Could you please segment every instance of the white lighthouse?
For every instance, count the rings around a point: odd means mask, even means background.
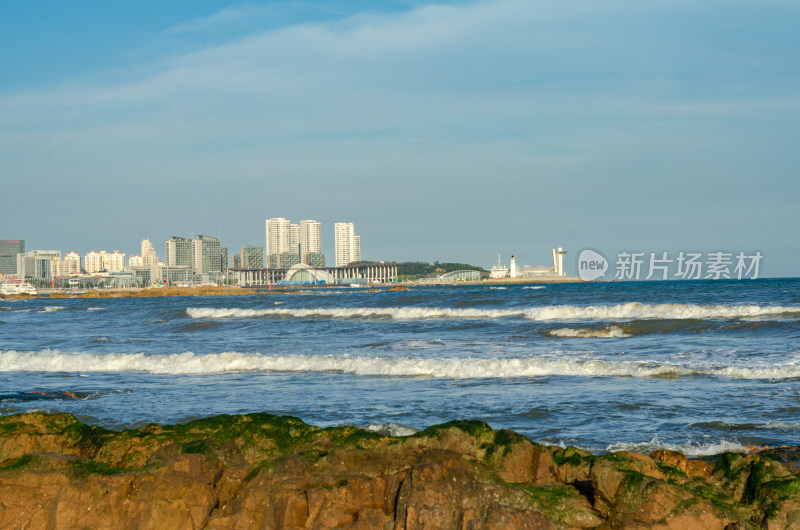
[[[509,277],[512,278],[516,278],[517,276],[517,268],[516,264],[515,257],[512,255],[510,259]]]
[[[553,257],[553,267],[555,275],[560,277],[564,276],[564,272],[563,265],[564,257],[567,252],[561,246],[556,249],[552,249]]]

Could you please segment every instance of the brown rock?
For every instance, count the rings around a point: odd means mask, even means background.
[[[669,466],[674,467],[684,473],[689,477],[710,477],[714,468],[714,463],[709,461],[703,460],[690,459],[685,455],[679,451],[665,450],[659,450],[649,454],[653,460]]]
[[[750,528],[753,522],[767,528],[800,527],[800,477],[789,467],[798,453],[787,448],[744,456],[724,454],[712,461],[692,460],[679,452],[659,451],[649,456],[623,452],[598,456],[573,448],[562,449],[538,445],[510,431],[494,431],[479,421],[452,422],[403,439],[375,436],[350,427],[325,430],[306,425],[296,419],[259,414],[215,417],[181,426],[155,426],[117,433],[82,425],[69,415],[32,414],[0,418],[0,528],[323,528],[653,528]]]

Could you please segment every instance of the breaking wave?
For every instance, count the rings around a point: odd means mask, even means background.
[[[547,331],[546,335],[554,337],[567,338],[624,338],[633,336],[627,332],[621,327],[617,326],[611,326],[599,329],[583,328],[564,328]]]
[[[419,430],[412,427],[396,423],[390,422],[391,423],[375,424],[371,424],[363,428],[368,431],[377,433],[385,436],[400,437],[406,437],[417,433]]]
[[[219,318],[293,317],[298,318],[318,317],[333,318],[387,318],[400,320],[455,319],[480,319],[521,318],[537,321],[572,320],[701,319],[742,319],[800,315],[800,306],[719,305],[665,304],[652,305],[632,302],[624,304],[596,306],[582,306],[560,305],[513,309],[438,308],[410,307],[313,308],[275,308],[253,309],[231,308],[186,308],[188,317],[210,319]]]
[[[649,442],[639,442],[617,443],[610,445],[605,450],[609,452],[629,451],[647,454],[657,450],[665,449],[668,450],[679,451],[688,456],[711,456],[729,452],[747,453],[749,448],[737,442],[722,439],[714,443],[703,443],[695,442],[690,440],[685,443],[680,444],[664,442],[655,436]]]
[[[275,372],[343,373],[361,376],[418,377],[449,379],[512,378],[552,376],[603,377],[639,377],[670,378],[694,376],[711,376],[732,379],[783,379],[800,378],[800,367],[793,365],[765,365],[744,367],[670,364],[653,361],[618,361],[524,358],[434,358],[333,355],[266,355],[250,353],[227,352],[216,354],[197,354],[190,352],[171,354],[66,353],[54,349],[35,352],[0,351],[0,372],[146,372],[156,374],[213,374],[248,371]]]

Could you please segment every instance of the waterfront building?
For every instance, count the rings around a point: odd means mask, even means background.
[[[234,254],[231,258],[231,268],[238,269],[238,268],[242,268],[242,255],[240,254]],[[262,267],[263,269],[263,264]]]
[[[81,258],[79,253],[73,251],[66,254],[63,260],[57,259],[52,259],[51,267],[53,277],[73,276],[81,273]]]
[[[103,255],[105,252],[96,251],[95,249],[91,251],[87,252],[84,258],[84,269],[87,274],[95,273],[104,270],[103,263]]]
[[[354,227],[353,223],[342,222],[334,224],[335,234],[335,259],[336,267],[343,267],[355,262],[361,261],[360,244],[360,237],[354,231]]]
[[[191,268],[193,265],[192,254],[193,256],[193,244],[191,239],[177,236],[173,236],[172,238],[166,241],[166,266],[183,266]]]
[[[264,268],[264,248],[257,246],[248,245],[241,247],[240,253],[240,268],[259,269]]]
[[[272,266],[267,268],[278,269],[287,269],[292,267],[295,265],[300,263],[300,254],[296,252],[286,252],[278,254],[272,254],[268,256],[268,263],[272,264]]]
[[[142,256],[138,254],[134,254],[129,257],[128,265],[132,268],[133,267],[140,267],[144,265],[143,258]]]
[[[61,251],[51,250],[34,250],[17,255],[17,274],[23,278],[48,279],[52,278],[52,272],[51,268],[53,259],[61,260]]]
[[[190,282],[192,275],[192,270],[186,266],[169,266],[165,265],[160,268],[162,282],[168,285],[183,284],[187,284]]]
[[[167,267],[184,267],[190,270],[195,274],[203,274],[225,272],[228,268],[228,249],[221,246],[219,239],[211,236],[199,235],[193,239],[177,236],[173,236],[165,242]]]
[[[326,284],[355,285],[382,284],[391,283],[397,281],[397,264],[380,262],[345,266],[341,267],[316,269],[306,264],[298,263],[291,267],[284,269],[269,268],[259,269],[236,269],[232,271],[234,280],[240,285],[247,286],[260,286],[294,284]]]
[[[146,266],[158,266],[159,262],[159,258],[158,258],[155,250],[149,239],[144,239],[141,243],[141,255],[143,259],[143,264]]]
[[[280,263],[291,261],[290,257],[281,257],[282,254],[300,254],[300,227],[296,224],[291,223],[287,218],[272,218],[265,221],[265,249],[267,257],[267,268],[281,268]]]
[[[115,272],[124,270],[125,266],[125,254],[117,250],[110,253],[102,252],[103,262],[103,270],[110,272]]]
[[[299,225],[299,239],[301,263],[308,264],[314,267],[324,267],[324,255],[322,254],[321,237],[321,224],[313,220],[302,220]],[[320,256],[322,256],[322,265],[315,265],[309,262],[309,258],[313,260],[318,264],[320,260]]]
[[[492,267],[490,272],[489,279],[502,279],[507,277],[509,273],[509,269],[502,263],[500,254],[498,254],[498,260],[496,265]]]
[[[313,268],[325,268],[325,254],[321,253],[308,253],[304,255],[305,262],[303,262]]]
[[[25,253],[25,240],[0,240],[0,275],[12,275],[17,274],[17,256],[21,254]]]
[[[197,274],[220,272],[227,268],[222,261],[223,256],[219,239],[211,236],[203,235],[199,235],[191,241],[193,245],[192,260],[192,269]]]

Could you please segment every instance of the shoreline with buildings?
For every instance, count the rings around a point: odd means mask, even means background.
[[[328,267],[322,248],[322,224],[313,220],[303,220],[298,223],[278,217],[265,220],[265,246],[245,245],[233,256],[218,238],[202,234],[191,237],[172,236],[164,242],[165,259],[161,260],[149,238],[141,241],[141,253],[130,255],[126,266],[126,254],[119,251],[90,250],[83,256],[72,250],[63,255],[60,250],[25,250],[25,240],[0,240],[0,281],[7,278],[27,281],[42,292],[69,292],[73,294],[100,289],[137,289],[169,286],[180,287],[234,285],[245,287],[319,286],[414,285],[479,285],[486,281],[497,283],[543,283],[580,281],[564,275],[563,260],[566,253],[561,247],[552,250],[553,266],[518,266],[512,254],[509,268],[499,260],[491,271],[468,264],[448,263],[445,268],[421,262],[361,261],[361,239],[351,222],[334,222],[335,267]]]
[[[37,294],[20,294],[0,295],[0,300],[27,299],[39,297],[64,298],[113,298],[175,296],[243,296],[260,294],[298,292],[298,290],[334,290],[353,287],[363,287],[365,292],[377,292],[400,288],[452,287],[483,286],[488,288],[521,285],[533,285],[579,283],[588,283],[578,277],[566,276],[562,277],[544,278],[487,279],[476,281],[399,281],[390,283],[350,284],[300,284],[264,286],[260,285],[246,286],[233,285],[219,286],[199,286],[177,287],[173,286],[93,289],[88,291],[73,294],[70,289],[56,288],[39,288]]]

